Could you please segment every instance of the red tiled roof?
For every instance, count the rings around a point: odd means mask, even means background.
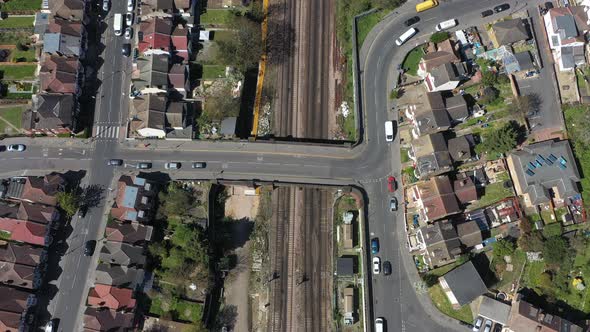
[[[133,294],[133,290],[129,289],[119,288],[108,285],[100,284],[96,284],[95,287],[90,289],[88,297],[88,304],[97,307],[106,307],[114,310],[127,309],[134,309],[136,301],[132,298]]]
[[[19,330],[20,323],[21,317],[21,313],[14,313],[2,311],[0,311],[0,330],[4,332],[18,332]]]
[[[0,231],[4,231],[10,233],[8,237],[12,240],[37,245],[43,246],[45,243],[46,226],[41,224],[16,219],[0,217]]]
[[[149,49],[162,49],[168,51],[170,50],[171,42],[172,24],[169,19],[159,18],[155,18],[145,21],[140,24],[140,31],[143,35],[142,40],[139,41],[138,46],[139,51],[142,53]]]
[[[68,57],[56,55],[47,56],[47,55],[42,58],[41,69],[39,75],[40,82],[42,90],[48,92],[71,93],[75,93],[77,88],[77,75],[79,64],[77,57]]]

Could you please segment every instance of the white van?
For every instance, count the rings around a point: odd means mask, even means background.
[[[113,25],[114,29],[114,32],[116,36],[121,36],[123,31],[122,26],[122,19],[123,21],[122,14],[120,13],[116,13],[114,16],[114,21]]]
[[[440,23],[435,27],[436,31],[440,31],[452,28],[453,27],[457,26],[458,23],[456,19],[449,19],[451,20],[444,21]]]
[[[384,319],[382,318],[376,318],[375,321],[375,331],[378,332],[383,332],[384,330]]]
[[[388,142],[392,142],[394,138],[393,123],[393,121],[386,121],[385,124],[385,131],[386,141]]]
[[[414,28],[410,28],[410,29],[403,33],[395,42],[397,46],[401,46],[403,44],[416,34],[418,31]]]

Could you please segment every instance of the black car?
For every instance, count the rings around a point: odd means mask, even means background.
[[[482,19],[484,17],[487,17],[492,15],[495,13],[491,10],[486,10],[482,12],[481,15]]]
[[[84,255],[87,256],[92,256],[94,253],[96,245],[97,242],[94,240],[90,240],[86,242],[84,250]]]
[[[127,43],[122,45],[122,55],[123,55],[127,57],[131,54],[131,44]]]
[[[495,7],[494,6],[494,10],[497,14],[498,13],[508,10],[510,7],[510,5],[508,4],[502,4]]]
[[[552,2],[545,2],[545,8],[546,10],[550,10],[550,9],[554,8],[554,6]]]
[[[404,22],[405,26],[407,26],[408,27],[417,23],[421,20],[420,19],[418,16],[415,16],[410,18]]]
[[[501,324],[497,323],[494,326],[494,327],[492,331],[493,332],[501,332],[503,328],[503,326]]]
[[[384,275],[391,275],[392,271],[391,263],[389,261],[385,261],[382,266],[383,271]]]

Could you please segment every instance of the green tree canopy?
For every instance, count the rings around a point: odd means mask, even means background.
[[[252,67],[255,67],[260,59],[263,51],[261,36],[261,28],[259,24],[244,17],[236,17],[229,25],[230,29],[235,31],[235,36],[226,40],[219,40],[215,42],[219,50],[219,56],[222,63],[234,66],[243,72]]]
[[[545,261],[549,264],[559,264],[568,258],[569,249],[567,241],[561,237],[557,236],[549,237],[544,243],[543,248],[543,256]]]
[[[78,195],[70,191],[71,192],[59,192],[56,196],[59,207],[65,212],[67,217],[70,218],[75,214],[79,207],[80,203]]]
[[[168,187],[166,192],[160,192],[159,197],[160,202],[163,206],[164,213],[168,216],[177,216],[186,215],[190,209],[193,205],[194,199],[191,193],[187,191],[175,183],[171,183]]]
[[[507,123],[501,127],[493,129],[485,132],[482,137],[482,142],[476,146],[476,151],[479,153],[485,153],[491,155],[495,155],[507,153],[516,147],[519,134],[516,129],[514,123]]]
[[[439,31],[441,32],[437,32],[431,35],[430,40],[431,42],[435,43],[439,43],[444,41],[450,38],[450,34],[448,32],[444,31]]]
[[[543,244],[544,240],[542,234],[538,231],[531,231],[533,232],[525,233],[521,234],[517,241],[518,247],[522,250],[526,252],[538,252],[543,250]]]
[[[504,256],[510,256],[514,253],[515,249],[515,247],[514,243],[508,240],[504,239],[499,240],[493,244],[493,254],[495,259],[503,259]]]

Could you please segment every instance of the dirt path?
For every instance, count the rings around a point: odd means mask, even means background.
[[[237,313],[238,313],[235,325],[232,331],[237,332],[246,332],[250,331],[250,324],[249,295],[248,291],[249,289],[250,267],[251,266],[249,256],[249,242],[246,242],[243,248],[238,248],[235,252],[237,256],[238,265],[230,274],[226,283],[225,290],[226,295],[225,300],[225,305],[232,305],[237,307]]]

